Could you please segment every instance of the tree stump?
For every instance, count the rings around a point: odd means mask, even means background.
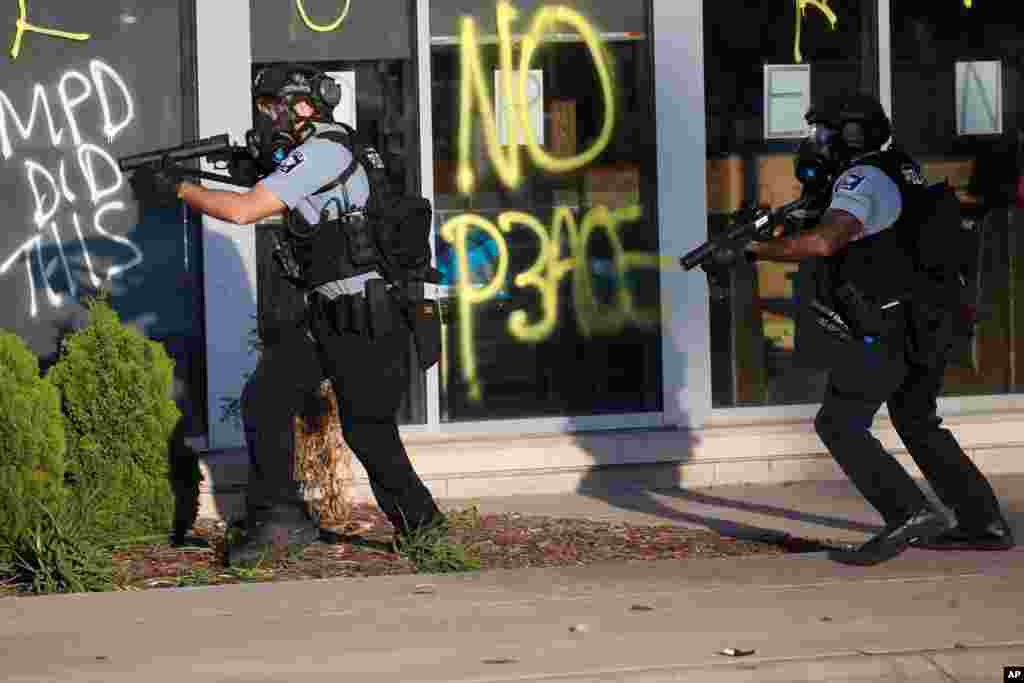
[[[337,403],[330,380],[325,379],[315,394],[294,419],[296,479],[302,487],[305,500],[313,517],[321,527],[343,532],[350,526],[352,504],[351,488],[352,476],[352,453],[343,439]]]

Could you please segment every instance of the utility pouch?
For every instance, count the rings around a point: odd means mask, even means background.
[[[283,239],[281,235],[277,229],[269,229],[268,232],[271,238],[273,258],[281,269],[283,276],[291,283],[296,286],[304,286],[303,274],[294,253],[291,243]]]
[[[361,296],[342,295],[331,301],[324,297],[318,297],[319,304],[323,317],[329,324],[336,334],[356,334],[361,335],[366,334],[368,327],[367,309],[365,299]]]
[[[437,301],[429,300],[420,300],[411,302],[410,320],[418,357],[418,363],[421,370],[425,371],[438,362],[441,356],[441,318],[440,307]]]
[[[350,259],[357,268],[377,263],[378,258],[370,223],[362,212],[355,212],[340,217],[341,225],[348,242]]]
[[[368,335],[370,328],[370,315],[365,297],[357,295],[340,297],[344,307],[345,307],[348,318],[346,331],[360,335]]]
[[[365,299],[369,312],[369,324],[372,338],[378,338],[392,334],[395,330],[397,322],[394,302],[391,295],[388,291],[386,281],[382,279],[370,279],[365,284]]]

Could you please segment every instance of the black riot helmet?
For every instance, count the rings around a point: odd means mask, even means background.
[[[335,80],[315,68],[304,65],[274,65],[258,71],[253,83],[253,96],[256,109],[254,116],[254,128],[246,133],[246,147],[265,173],[273,172],[304,136],[301,130],[312,127],[308,122],[299,122],[293,106],[301,99],[306,101],[315,109],[317,119],[330,121],[333,109],[340,102],[341,92],[340,87]]]
[[[811,108],[806,115],[806,120],[812,127],[817,125],[831,130],[838,134],[838,139],[831,142],[831,153],[837,158],[846,155],[852,157],[879,150],[890,138],[892,130],[890,121],[878,99],[866,92],[835,97]]]
[[[810,134],[801,144],[795,162],[796,177],[806,186],[815,182],[831,182],[845,164],[857,157],[880,149],[891,137],[891,124],[878,99],[865,93],[837,97],[810,109],[805,118],[810,127]]]
[[[285,98],[290,104],[300,97],[307,99],[313,106],[321,118],[329,119],[331,113],[341,100],[341,90],[337,81],[314,67],[300,64],[267,66],[257,74],[253,84],[253,97],[269,96]]]
[[[889,140],[892,131],[890,121],[878,99],[873,96],[862,93],[843,97],[839,99],[836,113],[843,141],[854,154],[862,154],[878,150]]]

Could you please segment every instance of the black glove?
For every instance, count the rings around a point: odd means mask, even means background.
[[[749,242],[744,239],[735,239],[737,240],[724,241],[713,253],[707,264],[706,273],[709,269],[730,269],[736,267],[739,263],[741,259],[752,260],[752,255],[744,249]]]
[[[255,186],[260,179],[261,175],[259,165],[247,152],[233,155],[228,164],[228,168],[229,176],[234,180],[246,186]]]
[[[181,169],[168,162],[159,166],[144,166],[135,170],[129,182],[138,201],[144,204],[162,207],[172,206],[178,201],[177,194],[178,187],[182,180],[184,175]]]

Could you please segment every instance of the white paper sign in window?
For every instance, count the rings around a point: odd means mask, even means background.
[[[519,71],[512,73],[512,101],[507,101],[501,70],[495,70],[494,75],[495,108],[500,145],[509,145],[512,130],[518,131],[516,144],[525,145],[525,131],[522,131],[514,107],[519,96]],[[544,116],[544,83],[542,70],[530,70],[527,74],[525,102],[531,127],[537,143],[543,147],[545,143]]]
[[[1000,61],[955,62],[957,135],[994,135],[1003,133],[1002,120],[1002,70]]]
[[[808,127],[804,118],[811,104],[811,68],[810,64],[790,65],[777,65],[765,64],[764,69],[764,139],[801,138],[808,134]]]
[[[333,117],[335,121],[347,124],[353,128],[357,128],[356,105],[356,75],[354,71],[346,71],[342,72],[327,72],[326,74],[337,82],[341,89],[341,98],[339,104],[333,109]]]

